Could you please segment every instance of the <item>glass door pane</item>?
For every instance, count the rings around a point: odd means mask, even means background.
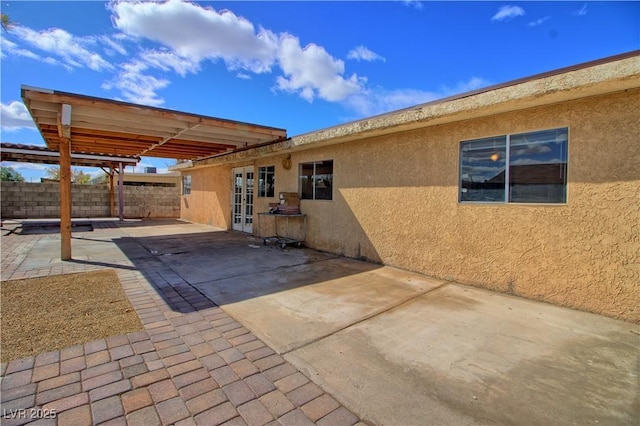
[[[242,172],[234,171],[234,182],[232,206],[232,212],[233,216],[232,221],[232,228],[235,230],[242,230],[242,198],[243,180],[243,176]]]
[[[240,231],[250,233],[252,232],[253,216],[253,212],[254,206],[253,202],[254,190],[254,176],[253,167],[238,168],[233,170],[233,176],[232,223],[232,229]]]
[[[244,222],[246,227],[245,232],[252,232],[253,215],[253,211],[254,205],[253,206],[254,188],[254,175],[253,171],[248,171],[250,172],[246,172],[245,183],[246,181],[245,190],[245,218]]]

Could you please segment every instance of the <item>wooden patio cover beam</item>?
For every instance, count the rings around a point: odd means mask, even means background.
[[[60,104],[72,106],[71,114],[70,135],[75,148],[76,136],[80,145],[96,142],[79,138],[93,138],[103,144],[118,147],[118,153],[140,156],[165,157],[177,151],[180,159],[194,159],[266,142],[282,140],[286,138],[286,130],[272,127],[234,121],[182,112],[69,93],[22,86],[22,97],[48,146],[54,149],[59,145],[61,136],[59,125]],[[120,142],[127,142],[130,150],[125,152]]]

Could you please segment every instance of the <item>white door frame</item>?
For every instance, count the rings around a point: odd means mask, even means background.
[[[232,169],[232,198],[231,202],[232,218],[232,229],[248,233],[252,233],[253,229],[254,203],[255,177],[254,166],[247,166]]]

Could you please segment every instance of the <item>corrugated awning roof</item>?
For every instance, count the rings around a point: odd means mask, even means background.
[[[57,151],[64,130],[70,134],[72,152],[99,152],[111,155],[143,156],[182,159],[195,159],[267,142],[282,140],[287,137],[286,130],[282,129],[164,109],[45,89],[22,86],[22,98],[49,149]],[[62,115],[70,113],[70,125],[63,129]],[[69,105],[63,113],[63,105]]]
[[[41,146],[7,143],[3,142],[0,146],[1,161],[8,161],[29,163],[50,164],[59,164],[60,153],[43,146]],[[76,166],[101,167],[110,167],[115,168],[120,162],[125,166],[131,165],[135,166],[141,158],[132,156],[123,156],[99,154],[87,152],[73,152],[71,155],[71,165]]]

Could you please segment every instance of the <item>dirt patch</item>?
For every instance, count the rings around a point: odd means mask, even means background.
[[[142,324],[126,295],[115,271],[111,270],[89,272],[1,282],[0,312],[1,324],[1,361],[5,362],[103,338],[143,330]]]

